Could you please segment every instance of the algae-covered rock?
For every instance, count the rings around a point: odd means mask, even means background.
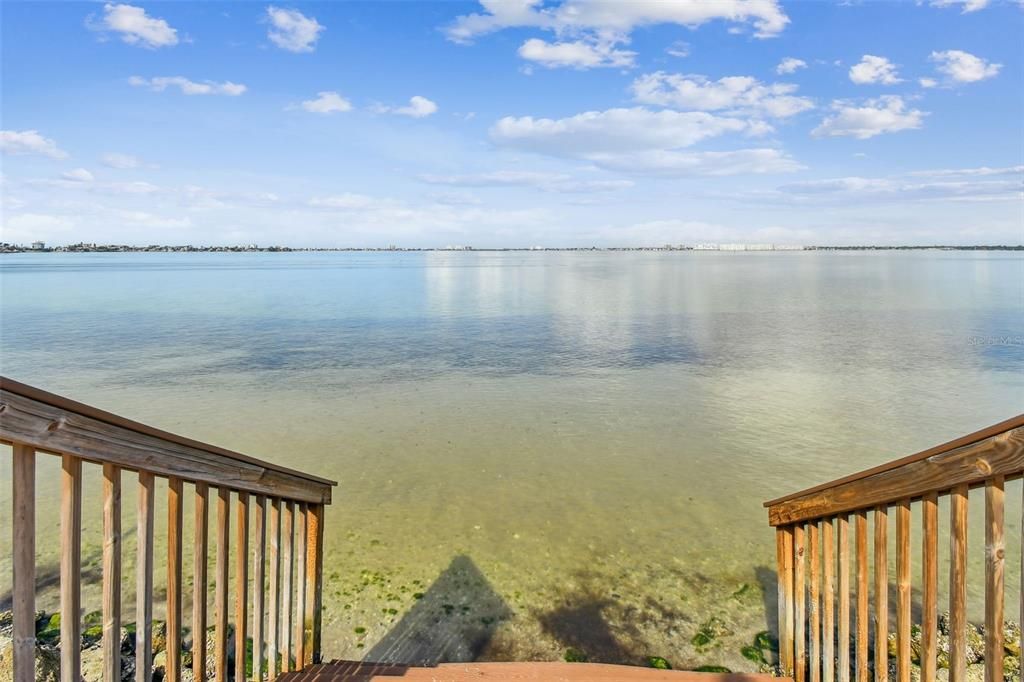
[[[726,625],[723,620],[717,617],[711,617],[701,625],[699,629],[690,642],[699,650],[703,650],[709,648],[715,644],[720,637],[733,634]]]
[[[718,665],[709,664],[700,666],[694,669],[695,672],[726,673],[732,673],[732,670],[724,666]]]
[[[60,682],[60,657],[59,650],[55,647],[37,642],[35,650],[34,673],[33,678],[38,682]],[[7,635],[0,635],[0,680],[14,680],[13,663],[13,639]]]
[[[657,669],[670,670],[671,666],[665,658],[657,656],[647,656],[647,662],[648,666]]]
[[[570,647],[565,652],[563,657],[566,662],[587,662],[588,658],[585,653],[577,649]]]
[[[1021,627],[1017,622],[1008,620],[1004,624],[1003,631],[1004,649],[1007,654],[1019,659],[1021,654],[1020,642],[1021,632]]]

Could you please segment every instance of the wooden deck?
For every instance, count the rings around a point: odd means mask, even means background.
[[[792,682],[787,678],[773,677],[767,674],[711,673],[665,670],[641,667],[588,663],[543,662],[535,663],[512,662],[484,663],[447,663],[432,667],[415,667],[347,661],[334,661],[329,663],[312,666],[298,672],[287,673],[277,678],[279,682],[391,682],[400,679],[404,682],[474,682],[480,680],[495,682],[633,682]]]

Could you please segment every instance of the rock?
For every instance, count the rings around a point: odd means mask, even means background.
[[[1015,656],[1006,655],[1003,660],[1003,664],[1004,680],[1007,682],[1018,682],[1021,678],[1021,668],[1020,659]]]
[[[166,623],[162,621],[154,621],[152,625],[152,645],[154,654],[161,652],[166,650],[167,640]]]
[[[13,615],[12,611],[8,610],[0,612],[0,634],[7,634],[8,631],[13,629]]]
[[[1019,659],[1021,655],[1020,641],[1021,633],[1021,628],[1019,624],[1014,621],[1007,620],[1004,624],[1003,632],[1004,644],[1004,649],[1007,654]]]
[[[35,660],[34,679],[38,682],[60,682],[60,657],[59,650],[55,647],[37,642],[35,654]],[[0,635],[0,680],[13,680],[13,639],[6,635]]]

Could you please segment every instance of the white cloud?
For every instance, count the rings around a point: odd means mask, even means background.
[[[301,102],[301,108],[308,112],[315,113],[326,114],[340,112],[349,112],[352,108],[351,103],[336,92],[332,91],[320,91],[315,99],[308,100]]]
[[[75,227],[75,221],[64,216],[30,212],[11,215],[5,219],[3,228],[4,240],[14,242],[40,239],[47,240],[55,238]]]
[[[491,138],[498,145],[526,150],[551,156],[584,160],[604,169],[627,173],[678,176],[786,172],[797,170],[801,166],[787,155],[775,149],[743,149],[731,151],[686,152],[680,150],[703,140],[731,133],[760,136],[772,128],[763,122],[718,116],[704,112],[653,111],[641,108],[587,112],[558,120],[507,117],[500,120],[490,129]]]
[[[233,83],[229,81],[221,82],[210,81],[196,82],[180,76],[168,77],[156,77],[148,79],[133,75],[129,80],[129,84],[136,87],[147,87],[154,91],[161,92],[170,87],[177,87],[184,95],[214,95],[239,96],[248,90],[245,85]]]
[[[266,11],[271,27],[268,31],[268,39],[280,48],[293,52],[300,53],[313,51],[320,35],[325,29],[315,18],[306,16],[294,9],[284,9],[273,6],[268,6]]]
[[[685,41],[677,40],[670,45],[665,51],[665,52],[671,56],[682,58],[689,56],[691,52],[691,45]]]
[[[957,83],[975,82],[996,76],[1002,68],[1001,64],[988,62],[984,59],[960,50],[933,51],[928,59],[937,63],[937,70],[943,74],[951,81]]]
[[[408,105],[400,107],[394,107],[382,105],[373,106],[373,110],[379,113],[389,113],[417,118],[423,118],[429,116],[438,111],[438,107],[436,103],[425,97],[417,95],[410,98]]]
[[[381,200],[365,195],[353,193],[343,193],[343,194],[324,197],[314,197],[308,202],[310,206],[318,208],[327,208],[339,210],[363,210],[381,205]]]
[[[775,70],[778,75],[795,73],[797,70],[807,68],[807,63],[803,60],[790,57],[785,58],[777,65]]]
[[[740,24],[752,24],[757,37],[771,37],[779,34],[790,21],[775,0],[676,0],[670,3],[663,0],[635,0],[625,3],[614,0],[565,0],[553,6],[545,6],[541,0],[480,0],[484,12],[461,16],[445,29],[448,39],[457,42],[468,42],[479,36],[507,28],[532,27],[555,31],[559,36],[585,33],[626,36],[638,27],[660,24],[673,24],[694,28],[710,21],[720,20]]]
[[[903,81],[898,76],[896,66],[884,57],[869,55],[863,55],[861,61],[849,69],[849,79],[856,84],[872,84],[877,83],[887,85],[896,84]]]
[[[64,172],[60,175],[64,179],[72,182],[89,183],[94,180],[93,174],[86,169],[82,168],[79,168]]]
[[[563,193],[593,193],[619,190],[631,187],[635,184],[628,180],[576,180],[570,174],[524,171],[496,171],[485,173],[450,175],[425,174],[420,176],[422,181],[432,184],[471,187],[534,187],[543,191]]]
[[[1008,175],[1013,175],[1024,176],[1024,165],[1007,167],[980,167],[960,169],[937,169],[911,172],[910,175],[915,176],[942,177],[978,177]]]
[[[165,20],[148,16],[143,8],[125,4],[113,4],[109,3],[104,5],[104,15],[99,23],[87,22],[88,26],[95,30],[117,32],[125,43],[151,48],[156,48],[176,45],[179,42],[176,29],[172,28]]]
[[[63,159],[68,158],[69,154],[59,148],[54,140],[42,136],[35,130],[16,131],[12,130],[1,130],[0,135],[0,152],[16,155],[27,155],[31,154],[44,156],[54,159]]]
[[[886,96],[866,101],[863,106],[857,106],[845,101],[834,101],[832,107],[834,114],[825,118],[820,125],[812,131],[812,136],[851,136],[860,139],[867,139],[880,134],[920,128],[927,113],[914,109],[908,110],[902,98],[897,96]]]
[[[918,79],[919,85],[924,88],[934,88],[938,86],[938,82],[932,78],[923,77]]]
[[[797,86],[790,84],[763,84],[753,77],[735,76],[712,81],[701,75],[682,75],[658,72],[641,76],[634,81],[631,87],[635,99],[639,102],[687,110],[712,111],[721,110],[780,118],[791,116],[814,107],[810,98],[794,96]]]
[[[793,172],[804,168],[801,164],[782,151],[770,148],[755,148],[729,151],[688,152],[673,150],[655,150],[595,155],[591,160],[596,164],[609,170],[635,174],[676,177],[697,176],[726,176],[746,174],[768,174]]]
[[[988,6],[990,0],[930,0],[931,6],[944,8],[958,5],[962,5],[962,13],[969,13],[983,9]]]
[[[556,156],[589,158],[597,154],[610,153],[614,154],[653,149],[669,149],[690,146],[704,139],[731,132],[756,134],[766,132],[769,127],[736,118],[720,117],[704,112],[653,111],[639,107],[584,112],[568,118],[556,119],[526,117],[505,117],[496,122],[490,131],[491,138],[498,144]]]
[[[610,41],[582,40],[567,42],[549,42],[536,38],[532,38],[523,43],[518,52],[519,56],[529,61],[535,62],[547,68],[568,67],[579,69],[586,69],[598,67],[629,67],[633,65],[636,53],[631,51],[615,49],[615,43]]]
[[[779,187],[778,192],[807,200],[849,201],[860,199],[870,199],[874,201],[942,200],[947,201],[996,201],[1020,199],[1024,188],[1019,180],[953,181],[938,181],[924,182],[893,178],[844,177],[786,184]]]
[[[106,166],[117,169],[134,169],[142,166],[142,162],[136,157],[131,155],[120,153],[112,152],[104,154],[101,158],[101,163]]]

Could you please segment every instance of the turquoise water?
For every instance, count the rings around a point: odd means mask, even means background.
[[[449,658],[560,659],[570,646],[597,660],[636,662],[655,654],[682,666],[712,663],[752,670],[738,649],[773,622],[774,542],[762,501],[930,446],[1014,415],[1024,409],[1024,260],[1019,254],[990,252],[780,253],[431,253],[172,254],[23,254],[0,256],[0,369],[7,376],[176,432],[339,480],[326,523],[325,640],[329,657]],[[689,640],[709,616],[721,617],[730,632],[708,651],[697,651]],[[98,538],[98,478],[86,484],[86,561]],[[0,514],[0,595],[9,590],[9,520]],[[40,496],[55,495],[56,460],[39,463]],[[10,459],[0,457],[0,508],[10,509]],[[41,504],[39,527],[56,535],[56,505]],[[1015,483],[1008,495],[1018,543],[1020,491]],[[86,608],[98,608],[98,594],[86,591]],[[51,558],[53,543],[43,542],[40,560]],[[50,588],[39,599],[56,604]]]

